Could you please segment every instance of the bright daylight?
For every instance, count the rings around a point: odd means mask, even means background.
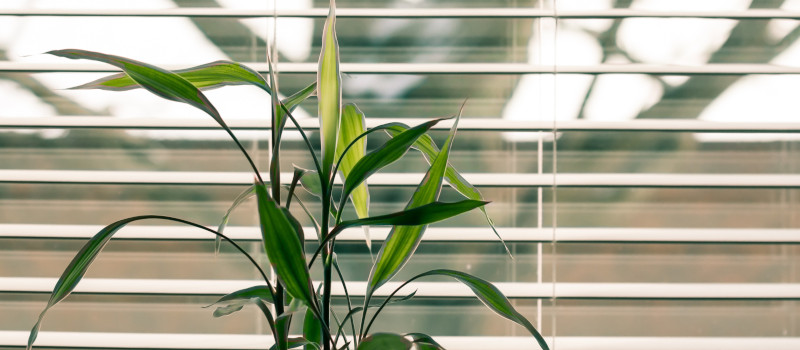
[[[543,350],[800,349],[800,96],[800,0],[3,0],[0,11],[0,349],[242,350],[525,349]]]

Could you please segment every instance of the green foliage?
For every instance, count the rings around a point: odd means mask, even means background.
[[[364,115],[354,104],[343,104],[339,52],[335,28],[335,3],[331,1],[330,13],[324,25],[317,81],[282,100],[271,87],[276,78],[272,69],[268,80],[255,71],[236,62],[219,61],[173,72],[128,58],[82,50],[55,50],[49,54],[75,59],[89,59],[114,65],[124,71],[77,87],[118,91],[143,88],[163,98],[189,104],[210,115],[238,146],[254,172],[255,183],[242,191],[221,219],[217,230],[177,218],[155,215],[125,218],[108,225],[91,238],[76,255],[58,280],[48,302],[30,333],[28,350],[33,346],[47,312],[72,292],[94,260],[116,232],[132,222],[148,219],[167,220],[196,227],[216,236],[229,242],[257,269],[265,283],[230,293],[208,307],[215,306],[213,316],[218,317],[236,312],[249,305],[257,306],[264,315],[274,339],[273,349],[282,350],[302,347],[306,349],[444,349],[431,336],[420,333],[369,333],[370,327],[386,305],[413,299],[414,293],[396,299],[393,295],[411,281],[428,276],[452,277],[469,287],[490,310],[526,328],[543,350],[548,348],[543,338],[496,287],[483,279],[454,270],[432,270],[409,279],[380,303],[371,303],[375,291],[396,276],[420,245],[427,225],[479,208],[486,214],[484,207],[487,203],[478,190],[462,177],[448,160],[461,112],[457,115],[445,143],[439,148],[427,132],[442,119],[436,119],[411,127],[398,123],[389,123],[367,130]],[[254,85],[269,93],[273,108],[272,128],[273,154],[270,164],[269,181],[264,181],[248,153],[201,90],[243,84]],[[390,234],[383,243],[367,279],[366,297],[362,306],[353,307],[347,293],[347,314],[340,319],[333,315],[331,299],[332,272],[336,269],[346,294],[347,284],[338,268],[335,251],[337,235],[348,227],[391,226]],[[412,148],[419,150],[431,165],[402,212],[370,216],[368,178],[402,157]],[[256,201],[264,251],[277,277],[277,283],[272,283],[257,261],[223,233],[231,214],[245,201],[254,197]],[[296,167],[291,184],[283,187],[280,177],[280,136],[287,121],[293,122],[301,134],[316,169],[308,170]],[[319,158],[307,135],[292,115],[292,110],[316,93],[319,107],[321,153]],[[288,209],[296,202],[314,224],[320,244],[314,253],[308,255],[304,247],[306,236],[301,225]],[[314,195],[321,205],[321,211],[313,214],[294,192],[298,184]],[[367,137],[378,130],[384,130],[392,137],[379,147],[367,152]],[[439,197],[445,181],[466,199],[450,203],[439,202]],[[314,289],[310,269],[320,255],[323,273],[322,285]],[[291,322],[302,319],[303,337],[290,336]],[[357,219],[342,220],[348,199],[352,202]],[[341,191],[334,191],[334,177],[342,176]],[[374,312],[367,323],[367,311],[376,308]],[[487,214],[489,225],[494,227]]]

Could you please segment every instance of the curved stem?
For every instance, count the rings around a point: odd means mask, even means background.
[[[232,138],[233,140],[245,157],[253,170],[258,181],[258,182],[263,184],[264,182],[259,172],[257,167],[252,159],[241,143],[238,139],[229,128],[224,128],[227,132]]]
[[[361,337],[368,333],[369,330],[380,312],[389,302],[394,296],[398,292],[405,286],[411,282],[419,278],[426,276],[425,274],[421,274],[411,278],[402,284],[391,293],[384,301],[378,309],[374,314],[369,323],[361,334]],[[367,302],[372,295],[372,291],[368,290]],[[362,327],[366,315],[366,311],[365,311],[362,318]]]
[[[320,164],[313,147],[304,131],[295,118],[282,102],[278,102],[280,106],[286,114],[286,116],[290,119],[297,129],[301,135],[311,155],[316,169],[320,177],[322,177],[321,165]]]
[[[342,285],[345,295],[348,307],[348,312],[351,312],[353,308],[352,307],[351,299],[346,285],[346,282],[340,269],[337,262],[336,264],[335,260],[333,265],[336,271]],[[355,330],[354,321],[350,318],[351,327],[353,336],[355,337]],[[337,340],[339,335],[337,331]],[[357,342],[355,346],[357,349]],[[346,320],[341,321],[344,323]],[[342,328],[340,325],[340,329]]]

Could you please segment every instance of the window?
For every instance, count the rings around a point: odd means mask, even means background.
[[[800,84],[800,0],[642,0],[338,1],[338,26],[346,100],[358,104],[374,126],[391,118],[411,123],[454,113],[468,99],[451,162],[494,203],[487,208],[515,257],[510,260],[480,215],[465,215],[431,227],[424,243],[399,279],[434,267],[457,268],[496,282],[557,349],[648,349],[668,347],[698,349],[800,349],[800,269],[797,160],[800,107],[794,94]],[[80,48],[119,54],[171,68],[182,68],[228,57],[265,71],[265,41],[277,37],[281,92],[289,94],[312,82],[327,1],[266,1],[203,0],[73,1],[19,1],[0,3],[0,277],[0,347],[22,346],[57,277],[82,243],[104,225],[125,216],[159,213],[215,226],[234,197],[252,179],[234,146],[201,112],[136,91],[117,93],[66,89],[114,71],[107,66],[39,55],[51,49]],[[255,309],[214,320],[206,306],[219,295],[251,285],[256,273],[228,247],[214,258],[212,239],[192,229],[151,223],[125,229],[97,260],[76,293],[49,313],[37,344],[42,347],[94,348],[261,348],[269,339]],[[418,284],[415,299],[387,310],[377,327],[428,332],[451,349],[530,348],[534,343],[524,330],[493,315],[457,284],[444,280]],[[255,88],[234,87],[209,92],[209,97],[265,167],[268,102]],[[371,193],[375,213],[401,209],[427,163],[415,154],[375,176]],[[371,261],[360,231],[351,231],[338,253],[353,290],[362,289]],[[259,254],[252,204],[237,210],[227,231]],[[296,156],[283,158],[285,170],[293,163],[308,167],[298,140],[290,138],[282,145]],[[314,128],[316,104],[311,100],[297,111],[302,123]],[[373,239],[381,239],[388,231],[372,228]],[[443,140],[445,124],[433,136]],[[458,198],[445,190],[444,200]],[[442,295],[465,297],[443,301]]]

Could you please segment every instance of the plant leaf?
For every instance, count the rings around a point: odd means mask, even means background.
[[[478,200],[483,200],[483,197],[479,190],[465,179],[452,165],[448,163],[445,173],[445,177],[449,185],[458,192],[469,199]],[[434,160],[440,151],[429,134],[425,134],[416,140],[412,147],[420,151],[429,164]],[[500,235],[491,219],[486,211],[485,207],[480,208],[487,222],[504,247],[507,253],[511,256],[510,250],[505,242]],[[394,125],[390,125],[386,127],[386,131],[390,136],[395,137],[410,128],[406,125],[399,122]]]
[[[72,59],[86,59],[98,61],[110,64],[124,70],[127,75],[147,90],[163,98],[174,101],[186,103],[203,111],[212,117],[228,134],[236,144],[249,163],[259,182],[263,182],[260,174],[255,164],[241,143],[222,118],[220,114],[201,91],[191,83],[173,72],[145,63],[119,56],[105,54],[91,51],[72,49],[48,51],[49,54]]]
[[[355,104],[347,104],[344,108],[341,116],[340,129],[336,152],[336,159],[342,159],[339,168],[343,179],[347,179],[356,163],[366,155],[366,138],[361,138],[353,145],[348,149],[346,154],[342,154],[353,141],[366,131],[364,114],[358,108]],[[350,195],[356,214],[358,218],[365,218],[369,216],[369,204],[370,198],[366,182],[355,188]],[[366,245],[372,256],[372,246],[368,226],[363,226]]]
[[[219,225],[218,224],[217,232],[223,233],[224,230],[228,224],[229,218],[233,211],[242,203],[246,200],[255,195],[254,185],[251,185],[237,196],[223,217]],[[215,240],[214,249],[215,255],[219,253],[221,245],[221,236],[215,236]]]
[[[394,225],[392,232],[396,229],[407,227],[417,227],[440,221],[460,214],[484,205],[489,202],[468,200],[452,203],[436,202],[430,203],[417,207],[389,214],[353,220],[345,221],[336,226],[322,241],[312,257],[311,264],[321,251],[324,244],[332,240],[346,228],[363,225]]]
[[[304,302],[310,308],[315,309],[310,275],[305,260],[302,243],[299,238],[292,220],[288,218],[286,213],[271,199],[264,184],[256,184],[255,187],[258,205],[259,220],[263,238],[264,248],[268,258],[290,295]]]
[[[319,176],[317,172],[312,170],[307,170],[302,176],[300,180],[301,185],[305,189],[311,194],[319,198],[322,196],[322,187]]]
[[[321,348],[316,344],[303,337],[293,337],[287,339],[288,350],[302,346],[305,346],[306,349],[311,349],[318,350]],[[277,344],[270,347],[270,350],[277,350]]]
[[[72,59],[86,59],[98,61],[110,64],[124,70],[131,78],[144,88],[157,95],[166,99],[189,104],[205,112],[211,116],[225,129],[229,129],[217,111],[200,90],[185,79],[174,73],[164,69],[145,63],[122,57],[84,50],[68,49],[50,51],[46,53]]]
[[[325,181],[329,181],[333,164],[342,107],[341,102],[341,75],[339,67],[339,50],[335,27],[335,2],[331,1],[329,14],[325,23],[322,36],[322,45],[317,76],[317,93],[319,104],[320,132],[322,152],[322,171]]]
[[[348,227],[367,225],[383,225],[408,226],[425,225],[443,220],[485,205],[489,203],[485,201],[467,200],[451,203],[441,202],[433,202],[417,207],[389,214],[369,217],[364,219],[351,220],[342,222],[339,226]]]
[[[363,341],[358,346],[357,350],[402,350],[411,349],[412,343],[400,334],[388,333],[374,333],[365,337]]]
[[[271,94],[271,90],[266,80],[256,71],[246,66],[236,62],[221,60],[189,68],[174,71],[174,73],[185,79],[201,90],[207,90],[228,85],[244,85],[249,84],[254,85],[266,91]],[[125,73],[116,73],[70,89],[98,89],[114,91],[123,91],[135,89],[141,87],[137,82]]]
[[[367,296],[371,296],[372,292],[393,277],[407,262],[415,251],[419,244],[427,226],[421,225],[419,226],[396,226],[391,229],[389,234],[379,252],[377,260],[370,275]],[[437,200],[441,191],[444,176],[452,143],[455,136],[460,115],[459,113],[450,131],[444,146],[435,159],[407,205],[406,209],[413,209],[433,202]],[[397,136],[399,139],[404,133]]]
[[[378,148],[367,154],[354,165],[349,175],[345,180],[340,207],[353,190],[375,172],[401,158],[408,150],[415,141],[418,138],[443,119],[435,119],[419,125],[404,132],[388,141]]]
[[[305,346],[304,349],[306,350],[319,349],[323,337],[322,330],[322,326],[320,322],[316,317],[312,311],[308,309],[305,314],[304,318],[303,329],[303,335],[311,344]]]
[[[510,302],[499,289],[489,282],[466,273],[458,271],[443,269],[437,269],[423,273],[411,279],[415,279],[426,276],[432,276],[436,275],[453,277],[469,287],[483,304],[501,316],[510,320],[526,328],[536,339],[542,349],[549,350],[547,343],[541,335],[526,318],[517,311]]]
[[[242,309],[244,305],[254,302],[254,298],[262,300],[269,303],[274,303],[271,293],[266,285],[259,285],[250,287],[233,292],[226,295],[217,300],[215,303],[205,306],[205,308],[224,303],[228,304],[216,309],[213,314],[214,317],[219,317],[227,315]]]
[[[444,350],[444,347],[437,343],[433,338],[426,334],[420,333],[407,333],[403,335],[412,342],[412,349],[417,350]]]

